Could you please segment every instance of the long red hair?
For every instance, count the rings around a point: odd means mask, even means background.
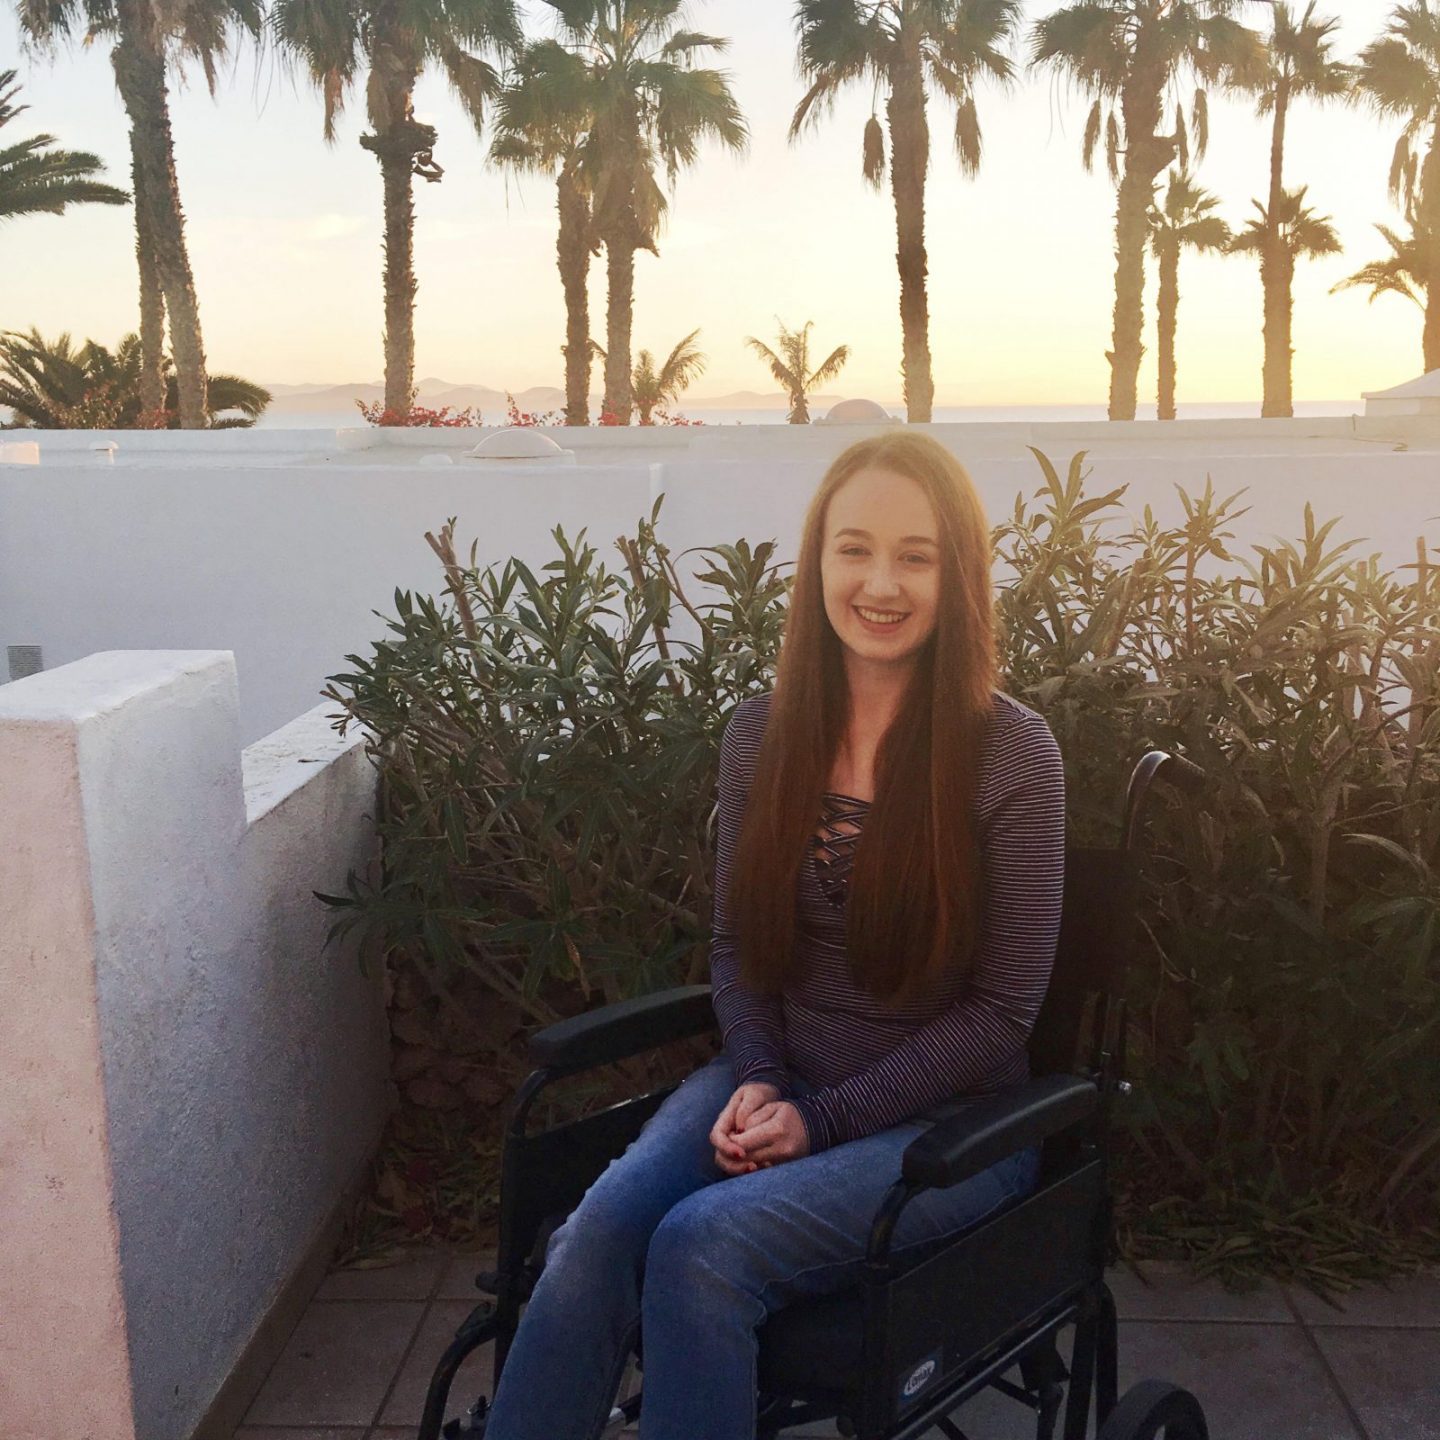
[[[840,642],[825,612],[820,568],[831,496],[855,473],[880,468],[911,479],[923,488],[937,518],[940,564],[936,624],[919,653],[903,700],[876,753],[874,798],[855,848],[846,909],[847,953],[856,984],[895,1007],[916,999],[970,956],[980,907],[978,849],[972,817],[981,745],[995,695],[995,653],[990,533],[981,502],[965,469],[949,451],[928,436],[902,432],[861,440],[835,458],[807,510],[766,730],[737,847],[731,906],[737,924],[743,981],[754,993],[778,994],[795,971],[797,887],[838,747],[849,727],[851,702]]]

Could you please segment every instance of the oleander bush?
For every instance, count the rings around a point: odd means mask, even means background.
[[[1007,689],[1046,715],[1065,753],[1073,839],[1115,840],[1125,780],[1137,756],[1155,745],[1184,752],[1213,777],[1203,806],[1164,806],[1153,827],[1128,1025],[1132,1079],[1117,1167],[1122,1240],[1130,1254],[1181,1253],[1203,1272],[1296,1276],[1324,1289],[1440,1255],[1435,1219],[1440,1160],[1440,575],[1421,539],[1415,565],[1389,573],[1305,509],[1303,535],[1290,543],[1232,549],[1238,497],[1184,496],[1181,524],[1127,516],[1120,492],[1087,493],[1081,455],[1061,474],[1037,451],[1042,483],[994,531]],[[388,637],[329,684],[341,728],[362,721],[382,779],[383,874],[373,884],[352,876],[335,929],[361,928],[409,986],[420,976],[442,1014],[474,1013],[482,996],[515,1022],[496,1031],[493,1059],[518,1065],[513,1033],[631,994],[706,977],[718,741],[731,709],[772,680],[788,589],[770,542],[715,545],[686,571],[656,535],[660,502],[610,568],[585,540],[554,532],[559,554],[538,575],[518,560],[483,571],[453,554],[453,523],[429,540],[445,566],[438,597],[397,593]]]

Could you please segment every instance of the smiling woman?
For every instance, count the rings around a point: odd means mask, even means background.
[[[1041,717],[995,690],[988,526],[970,480],[955,458],[930,437],[892,433],[851,446],[829,468],[809,506],[773,693],[749,696],[733,710],[721,747],[711,954],[712,999],[725,1049],[669,1095],[625,1154],[610,1165],[554,1235],[488,1414],[487,1440],[580,1435],[606,1414],[638,1322],[643,1335],[645,1382],[641,1427],[648,1440],[754,1436],[756,1328],[769,1312],[801,1298],[843,1289],[859,1275],[872,1218],[905,1148],[945,1105],[990,1094],[1027,1078],[1026,1044],[1054,964],[1061,892],[1064,801],[1058,747]],[[955,1186],[922,1194],[896,1221],[896,1250],[958,1231],[1033,1190],[1039,1148],[1028,1147]],[[814,831],[819,817],[830,861],[821,872]]]

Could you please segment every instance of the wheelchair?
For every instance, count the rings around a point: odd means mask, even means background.
[[[935,1427],[950,1440],[966,1440],[950,1414],[988,1387],[1031,1411],[1037,1439],[1086,1440],[1093,1405],[1096,1440],[1208,1440],[1205,1416],[1193,1394],[1165,1381],[1146,1380],[1117,1396],[1117,1311],[1103,1274],[1115,1252],[1108,1172],[1109,1108],[1125,1092],[1125,973],[1136,926],[1137,873],[1147,801],[1157,780],[1189,795],[1205,787],[1204,773],[1184,758],[1156,750],[1141,758],[1128,783],[1121,843],[1113,848],[1068,848],[1060,937],[1053,976],[1028,1046],[1033,1079],[997,1095],[938,1107],[942,1118],[911,1142],[871,1224],[862,1278],[845,1292],[795,1302],[771,1313],[758,1329],[757,1438],[771,1440],[786,1428],[833,1419],[841,1435],[859,1440],[913,1440]],[[549,1026],[528,1042],[533,1069],[513,1100],[502,1153],[497,1269],[479,1275],[476,1286],[492,1297],[468,1316],[435,1367],[418,1440],[483,1435],[488,1403],[482,1396],[462,1418],[443,1423],[452,1380],[467,1354],[493,1339],[496,1386],[527,1299],[542,1270],[548,1240],[611,1161],[621,1155],[675,1085],[527,1135],[527,1117],[541,1091],[554,1080],[716,1029],[708,985],[691,985],[613,1004]],[[891,1234],[904,1207],[924,1189],[958,1184],[1024,1147],[1042,1145],[1041,1175],[1035,1191],[968,1228],[908,1249],[902,1266],[890,1256]],[[614,1408],[601,1434],[611,1436],[639,1416],[643,1389]],[[1074,1323],[1068,1363],[1061,1357],[1057,1334]],[[633,1350],[643,1383],[643,1334]]]

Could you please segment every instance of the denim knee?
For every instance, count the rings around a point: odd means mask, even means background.
[[[646,1259],[646,1276],[663,1276],[662,1283],[690,1288],[712,1286],[718,1279],[727,1289],[742,1277],[744,1248],[727,1213],[729,1206],[715,1203],[718,1186],[679,1201],[663,1218],[650,1239]]]
[[[582,1203],[548,1238],[545,1255],[545,1268],[573,1272],[576,1268],[601,1270],[611,1273],[631,1271],[638,1275],[650,1238],[644,1227],[628,1217],[618,1207],[603,1205],[586,1206]]]

